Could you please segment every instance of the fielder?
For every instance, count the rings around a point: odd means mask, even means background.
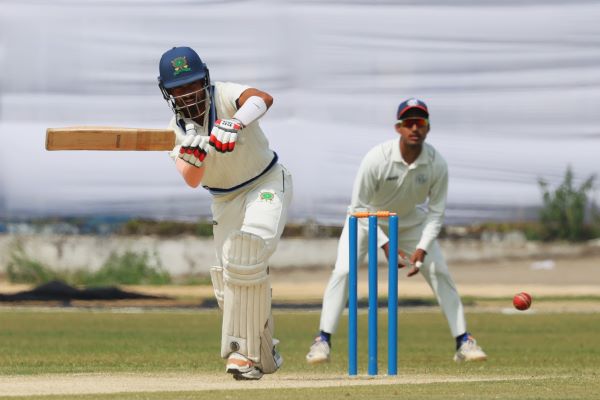
[[[226,371],[238,380],[256,380],[267,374],[276,372],[283,360],[276,349],[277,340],[273,338],[273,321],[271,313],[271,292],[268,261],[276,248],[283,230],[292,196],[292,179],[287,170],[279,163],[277,154],[271,149],[258,121],[272,104],[273,98],[268,94],[257,89],[235,83],[211,82],[208,69],[194,50],[188,47],[174,47],[163,54],[160,60],[158,81],[161,92],[174,113],[170,126],[176,133],[176,145],[171,154],[177,168],[188,185],[195,188],[201,185],[212,194],[213,234],[219,266],[210,269],[216,297],[223,312],[221,355],[226,360]]]
[[[462,303],[436,239],[442,226],[446,203],[448,179],[447,163],[431,145],[424,143],[430,128],[428,107],[419,99],[409,99],[399,104],[395,129],[401,137],[381,144],[371,149],[363,159],[355,180],[349,212],[386,210],[397,213],[399,225],[398,239],[399,257],[399,269],[407,264],[413,266],[408,273],[409,278],[421,272],[433,291],[449,324],[450,330],[456,341],[456,352],[453,359],[457,362],[465,361],[486,360],[486,355],[467,331]],[[305,359],[311,364],[329,361],[331,348],[331,337],[336,331],[339,319],[346,304],[348,293],[349,252],[348,218],[339,241],[336,263],[324,295],[319,334],[314,341]],[[358,262],[364,261],[368,251],[368,219],[358,219]],[[388,258],[387,219],[380,219],[377,234],[378,245]],[[405,258],[405,254],[411,254],[409,261]],[[421,206],[427,201],[427,207]]]

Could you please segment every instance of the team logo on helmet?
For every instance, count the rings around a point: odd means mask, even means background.
[[[412,98],[408,100],[407,103],[408,106],[417,106],[419,103],[417,99],[413,98]]]
[[[180,56],[182,57],[177,57],[171,61],[171,63],[174,69],[174,75],[176,76],[183,72],[187,72],[191,71],[191,69],[188,65],[188,64],[187,60],[185,56]]]

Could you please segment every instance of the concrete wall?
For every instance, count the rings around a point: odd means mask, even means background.
[[[217,262],[213,246],[213,240],[188,236],[165,239],[147,236],[134,237],[130,236],[119,237],[111,236],[107,237],[91,236],[0,235],[0,271],[4,271],[12,255],[19,247],[27,257],[43,263],[55,269],[64,270],[86,269],[98,270],[112,253],[122,254],[128,251],[138,253],[148,253],[153,260],[158,260],[172,275],[207,273],[209,268]],[[272,258],[270,265],[274,268],[312,267],[324,265],[332,265],[335,259],[337,239],[318,239],[312,240],[288,239],[280,242],[278,250]]]
[[[147,236],[133,237],[100,236],[0,235],[0,271],[4,271],[15,249],[21,248],[27,257],[38,261],[58,270],[89,269],[97,270],[112,253],[122,254],[128,251],[139,253],[147,252],[153,260],[157,260],[173,275],[208,273],[208,268],[216,263],[212,239],[187,236],[165,239]],[[600,252],[600,240],[576,245],[561,243],[546,244],[525,241],[522,235],[516,233],[503,236],[488,235],[482,240],[441,240],[440,242],[449,263],[474,262],[498,259],[543,259],[583,255]],[[319,239],[287,238],[282,240],[270,263],[271,268],[303,268],[320,267],[329,268],[334,264],[337,248],[337,239]],[[380,251],[380,263],[384,259]]]

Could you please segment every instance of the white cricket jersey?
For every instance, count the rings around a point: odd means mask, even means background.
[[[205,171],[201,184],[206,188],[227,189],[232,188],[244,183],[262,173],[274,161],[275,154],[269,147],[269,143],[257,121],[254,121],[239,132],[234,151],[226,153],[211,151],[204,161]],[[228,82],[214,82],[214,99],[217,119],[231,119],[236,112],[236,101],[249,86]],[[174,129],[176,136],[176,145],[170,154],[171,158],[176,161],[186,132],[178,125],[175,116],[170,121],[169,128]],[[206,136],[210,135],[207,126],[202,126],[189,119],[184,119],[185,123],[194,123],[199,134]]]
[[[448,183],[448,174],[447,163],[431,145],[424,143],[421,154],[410,166],[403,159],[400,152],[400,138],[380,144],[370,150],[362,161],[354,183],[352,199],[348,212],[371,210],[391,211],[398,214],[399,229],[424,224],[423,233],[416,247],[426,251],[438,235],[442,225],[445,211]],[[378,227],[378,247],[384,245],[388,240],[382,229]],[[367,222],[365,218],[360,220],[363,230]],[[387,221],[380,219],[380,223],[387,225]],[[427,200],[427,205],[423,206]]]

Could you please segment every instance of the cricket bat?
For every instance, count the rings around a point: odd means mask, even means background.
[[[76,127],[53,128],[46,129],[46,150],[89,150],[112,151],[157,151],[172,150],[175,145],[175,132],[171,129],[122,128],[121,127],[101,126],[74,126]]]

